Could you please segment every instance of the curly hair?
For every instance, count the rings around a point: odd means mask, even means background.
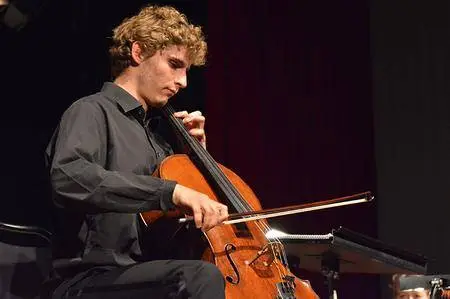
[[[109,50],[111,61],[111,72],[113,77],[117,77],[132,63],[131,52],[132,43],[137,42],[143,50],[144,57],[150,57],[154,55],[156,51],[161,50],[169,46],[174,45],[185,46],[187,50],[189,62],[194,65],[205,65],[207,46],[200,26],[195,26],[189,23],[186,16],[170,6],[158,6],[150,5],[142,9],[137,15],[126,19],[113,30],[112,45]]]

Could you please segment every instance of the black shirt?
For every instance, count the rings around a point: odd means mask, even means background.
[[[77,101],[66,110],[47,148],[46,155],[49,169],[54,201],[57,207],[57,220],[55,230],[54,254],[60,268],[74,267],[84,268],[96,265],[129,265],[139,260],[142,255],[138,235],[139,226],[138,213],[149,210],[166,210],[174,208],[172,201],[172,194],[176,183],[150,176],[163,158],[172,153],[170,146],[149,125],[150,119],[138,101],[123,89],[112,83],[105,83],[101,91]]]

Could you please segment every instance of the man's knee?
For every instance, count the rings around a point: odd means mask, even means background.
[[[222,274],[218,268],[213,264],[208,262],[204,262],[202,261],[199,265],[197,274],[200,279],[198,282],[202,284],[208,284],[210,287],[218,289],[223,289],[225,286],[225,281]]]
[[[202,275],[204,275],[210,279],[212,279],[220,281],[223,283],[224,283],[223,275],[222,274],[218,268],[218,267],[213,264],[207,262],[203,262],[202,271]]]

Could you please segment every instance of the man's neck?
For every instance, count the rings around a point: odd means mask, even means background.
[[[143,98],[139,96],[136,85],[134,84],[134,80],[131,79],[130,76],[125,73],[117,77],[114,81],[114,83],[125,90],[129,93],[141,104],[145,111],[149,110],[147,104]]]

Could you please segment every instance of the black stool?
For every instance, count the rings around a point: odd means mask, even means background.
[[[41,297],[43,289],[42,285],[50,276],[52,269],[51,260],[51,233],[41,227],[18,225],[0,222],[0,298],[5,299],[24,299]],[[51,294],[51,290],[46,286],[44,293]],[[55,287],[52,284],[51,288]]]

